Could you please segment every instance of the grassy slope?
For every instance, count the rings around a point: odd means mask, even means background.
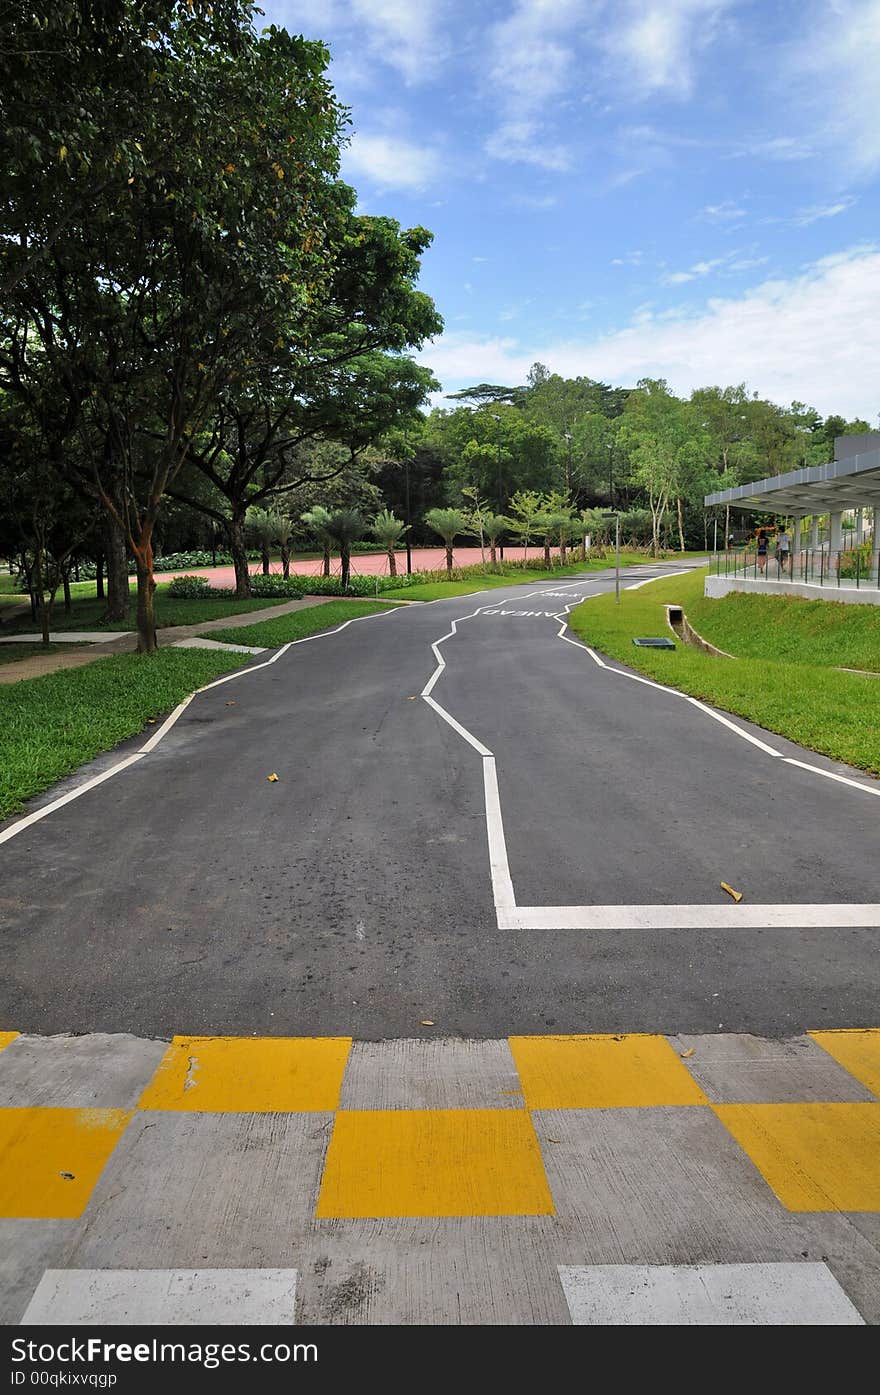
[[[695,628],[718,647],[746,657],[779,661],[880,670],[880,607],[747,593],[732,593],[720,601],[708,600],[701,595],[688,602],[688,616]]]
[[[397,608],[379,601],[332,601],[252,625],[228,630],[212,631],[204,636],[216,641],[275,647],[299,639],[359,617]]]
[[[838,672],[828,666],[828,654],[854,653],[849,637],[833,640],[823,620],[821,643],[805,636],[793,650],[795,658],[778,658],[772,644],[775,619],[762,632],[759,614],[728,606],[728,600],[702,602],[704,571],[652,583],[636,591],[622,592],[619,608],[611,595],[588,600],[572,613],[572,628],[583,640],[629,666],[822,753],[880,775],[880,680]],[[732,653],[745,655],[735,661],[713,658],[677,642],[675,652],[640,650],[632,645],[633,636],[669,635],[663,603],[681,603],[701,634]],[[772,598],[756,598],[766,605]],[[781,598],[784,607],[795,603]],[[835,611],[851,608],[833,605]]]
[[[221,674],[250,662],[250,656],[221,651],[167,649],[149,658],[132,654],[120,655],[84,667],[0,687],[0,818],[20,809],[24,800],[43,790],[97,754],[140,732],[147,722],[169,711],[197,688]]]

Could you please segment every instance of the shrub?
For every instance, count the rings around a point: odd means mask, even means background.
[[[168,585],[168,595],[176,599],[195,599],[212,597],[216,594],[207,578],[193,575],[185,575],[174,578]]]
[[[286,580],[280,573],[270,573],[269,575],[251,574],[250,579],[250,589],[252,597],[289,597],[294,599],[299,598],[305,593],[308,578],[299,576],[292,576]]]

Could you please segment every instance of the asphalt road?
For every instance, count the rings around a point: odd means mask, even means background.
[[[774,1038],[810,1029],[872,1025],[877,1017],[877,925],[810,924],[736,924],[722,880],[744,892],[743,907],[877,902],[875,797],[774,758],[684,699],[599,666],[583,648],[561,641],[554,612],[614,585],[602,574],[405,608],[291,648],[278,662],[198,696],[153,753],[0,846],[1,1021],[21,1031],[311,1035],[351,1034],[360,1039],[457,1035],[488,1039],[530,1032],[752,1032]],[[649,906],[684,908],[624,929],[547,927],[501,929],[490,875],[483,759],[474,742],[494,754],[505,845],[516,907],[570,908]],[[833,772],[853,773],[737,720],[735,724],[783,753]],[[438,652],[446,663],[430,693],[459,728],[419,697],[438,665],[431,646],[447,634]],[[719,907],[690,929],[686,907]],[[74,785],[119,757],[118,752],[77,775]]]

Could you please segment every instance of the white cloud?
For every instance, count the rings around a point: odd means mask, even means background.
[[[866,175],[880,167],[880,120],[878,116],[878,72],[880,68],[880,0],[835,0],[818,3],[814,2],[811,13],[804,17],[802,32],[810,36],[796,44],[789,72],[815,122],[817,141],[838,151],[843,162],[851,171]]]
[[[537,211],[546,211],[556,206],[558,202],[557,197],[551,194],[541,195],[534,195],[518,193],[510,201],[517,206]]]
[[[673,320],[656,318],[647,308],[626,328],[591,340],[524,344],[520,338],[476,337],[463,331],[444,336],[420,355],[451,391],[473,381],[522,382],[532,362],[538,359],[565,376],[585,375],[630,386],[643,376],[666,377],[674,391],[684,395],[700,385],[744,382],[775,402],[806,401],[824,413],[834,412],[876,420],[880,403],[875,366],[880,356],[880,248],[865,245],[821,259],[795,278],[768,280],[738,298],[712,299],[701,309]]]
[[[489,77],[503,103],[521,114],[540,109],[567,86],[575,56],[574,46],[569,40],[569,33],[581,24],[590,6],[582,0],[518,0],[512,15],[491,27],[489,38]]]
[[[486,153],[499,160],[531,164],[551,171],[562,172],[570,168],[571,160],[568,151],[561,145],[543,143],[537,123],[529,121],[511,121],[503,124],[486,140],[485,147]]]
[[[408,84],[415,84],[434,77],[449,53],[449,45],[440,31],[446,4],[441,0],[349,0],[345,3],[335,0],[277,0],[272,6],[272,17],[292,30],[329,41],[337,34],[346,42],[355,42],[361,53],[396,68]],[[354,66],[351,54],[340,57],[346,73]]]
[[[657,92],[673,96],[687,96],[692,89],[697,57],[716,35],[722,15],[732,5],[732,0],[648,0],[630,0],[613,25],[603,43],[613,66],[626,70],[628,79],[642,96]]]
[[[345,174],[366,177],[383,188],[422,189],[438,176],[440,165],[439,156],[432,149],[389,136],[356,133],[344,155],[343,166]]]
[[[734,200],[726,200],[718,204],[705,206],[700,212],[699,216],[706,221],[715,223],[724,224],[738,221],[746,216],[747,210]]]
[[[856,200],[848,197],[829,204],[817,205],[800,210],[792,220],[795,226],[807,226],[817,221],[838,216],[849,209]]]
[[[704,260],[696,263],[690,269],[666,274],[661,279],[662,284],[669,285],[677,285],[686,283],[706,276],[712,271],[723,265],[727,258],[718,258],[709,260]]]

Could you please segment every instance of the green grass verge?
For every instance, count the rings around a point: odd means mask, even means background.
[[[471,594],[487,589],[550,580],[556,580],[592,572],[613,570],[616,562],[613,557],[569,564],[548,569],[511,567],[501,563],[502,570],[484,571],[474,567],[472,579],[448,582],[434,581],[382,590],[382,595],[390,599],[398,599],[427,601]],[[647,560],[643,554],[621,553],[620,562],[621,567],[643,563]]]
[[[273,648],[338,625],[345,621],[400,607],[372,601],[347,601],[343,600],[324,603],[251,625],[206,633],[204,637],[221,642],[257,645]]]
[[[746,621],[714,620],[719,612],[712,607],[727,607],[729,598],[701,603],[705,571],[653,582],[633,592],[623,591],[619,607],[611,595],[596,597],[575,608],[570,623],[575,633],[595,648],[637,670],[819,752],[875,774],[880,774],[880,680],[840,672],[814,662],[806,642],[797,662],[772,656],[772,640],[753,633],[745,638]],[[735,654],[737,644],[749,645],[751,653],[733,660],[714,658],[676,641],[676,651],[639,650],[631,643],[635,636],[670,636],[663,603],[681,604],[704,637]],[[728,643],[720,645],[720,634],[726,633]],[[758,647],[762,657],[753,656]]]
[[[112,657],[90,665],[0,687],[0,818],[21,810],[23,803],[95,756],[140,732],[147,722],[170,711],[191,692],[221,674],[249,663],[250,656],[223,651],[165,649],[150,657],[129,654]]]
[[[159,628],[195,624],[283,604],[289,597],[236,600],[230,598],[208,599],[175,599],[168,596],[167,589],[170,583],[159,583],[154,601],[157,624]],[[64,613],[63,604],[56,603],[52,618],[52,632],[59,633],[79,630],[106,629],[110,631],[133,630],[136,626],[134,602],[130,608],[128,620],[123,622],[100,623],[106,603],[93,597],[74,597],[70,616]],[[9,635],[35,632],[35,626],[29,614],[3,627],[2,633]],[[93,582],[79,585],[92,586]]]

